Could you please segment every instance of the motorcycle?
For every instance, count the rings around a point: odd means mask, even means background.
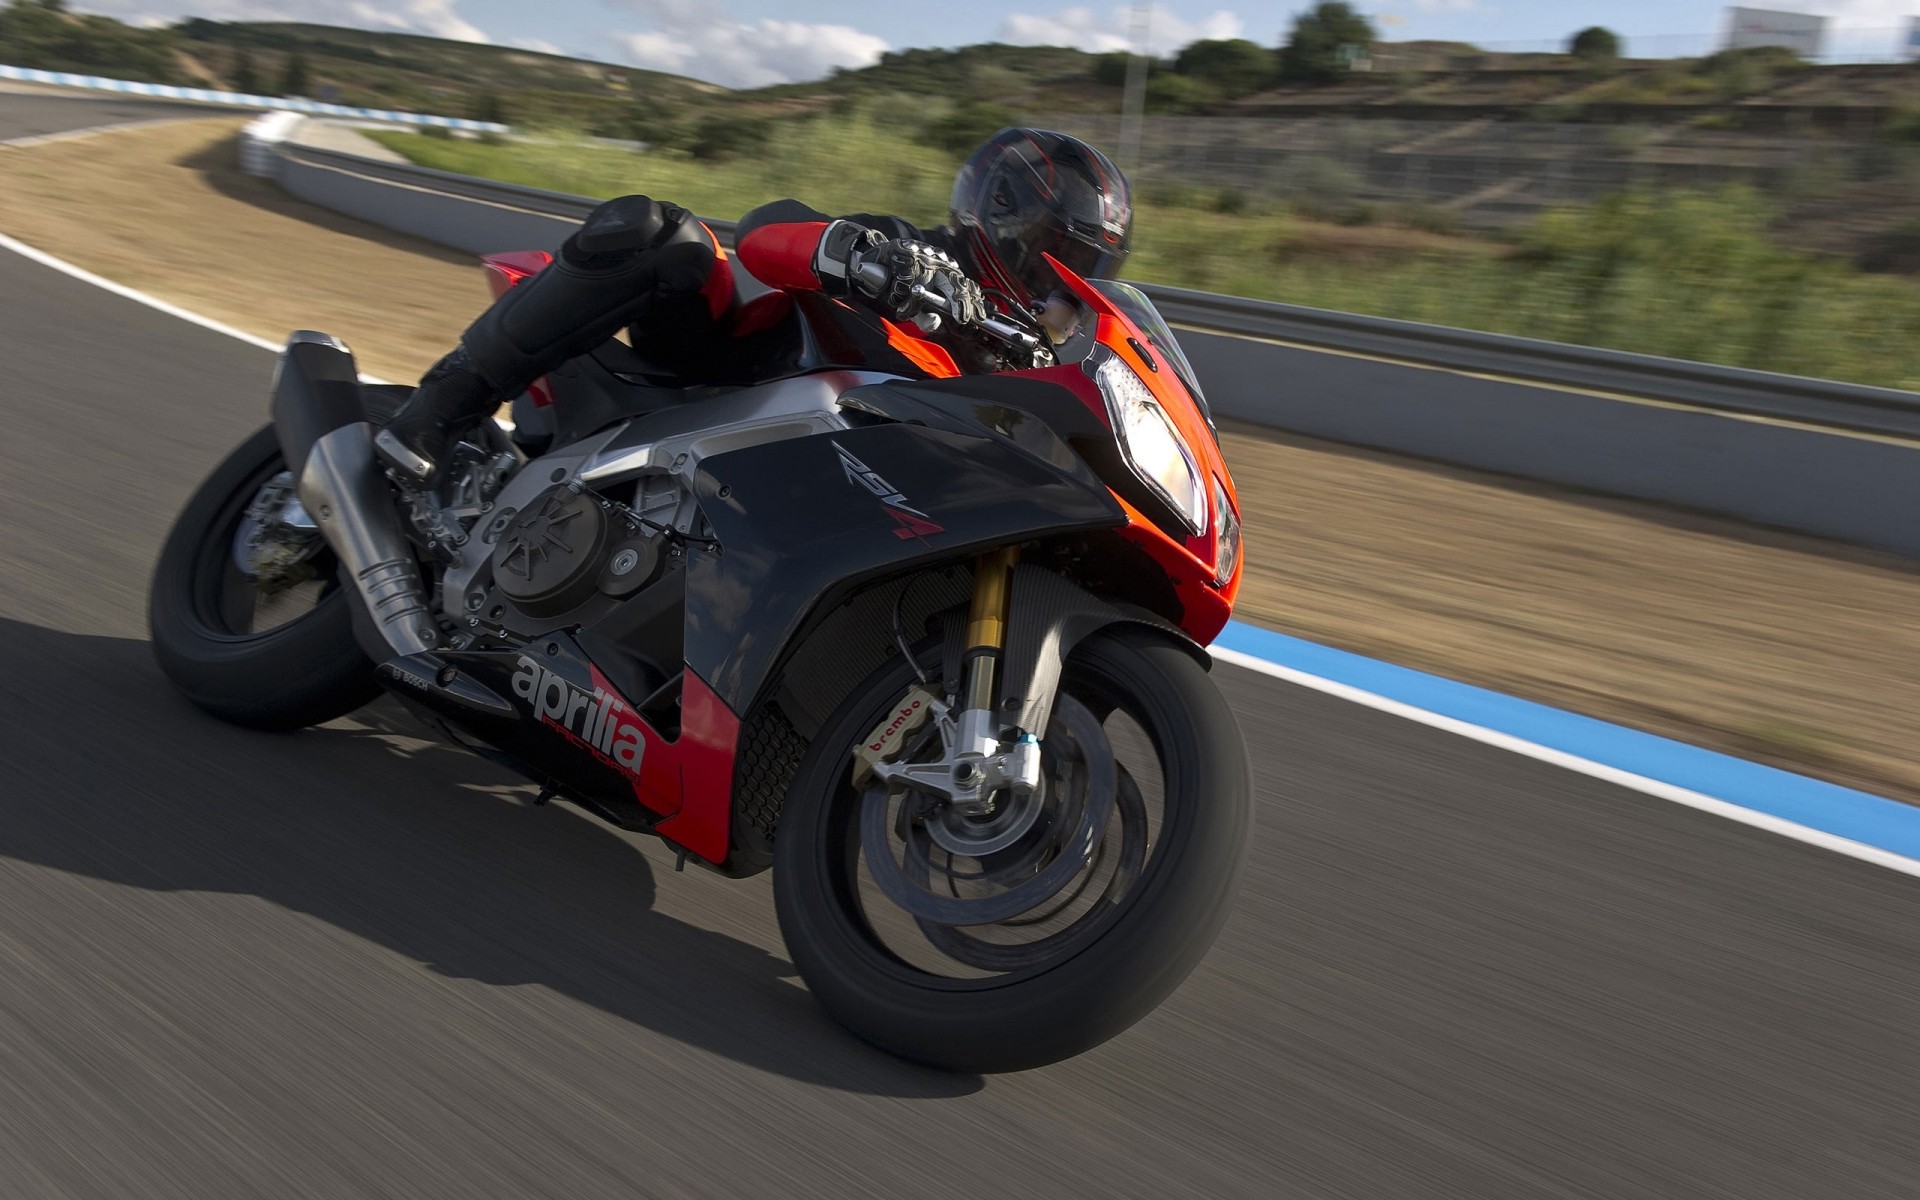
[[[1122,283],[1086,281],[1053,263],[1083,319],[1059,347],[1014,315],[989,316],[972,330],[1030,367],[963,375],[938,344],[818,293],[762,296],[728,359],[698,383],[666,376],[618,338],[554,371],[458,446],[435,489],[406,488],[377,468],[371,438],[408,390],[361,383],[349,348],[323,332],[293,333],[272,383],[272,421],[217,468],[184,509],[158,560],[150,601],[151,644],[166,676],[206,712],[247,727],[286,731],[335,719],[387,692],[447,738],[617,827],[657,835],[686,860],[738,878],[772,868],[778,922],[797,971],[828,1014],[861,1039],[904,1058],[953,1071],[1006,1072],[1062,1060],[1109,1039],[1155,1008],[1197,966],[1225,919],[1250,838],[1251,785],[1245,747],[1203,649],[1229,618],[1242,574],[1239,504],[1200,388],[1171,331],[1142,293]],[[545,253],[487,257],[496,296],[547,265]]]

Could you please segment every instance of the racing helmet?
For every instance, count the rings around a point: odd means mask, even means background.
[[[1058,278],[1043,256],[1049,254],[1085,279],[1114,277],[1129,253],[1132,209],[1129,185],[1119,169],[1098,149],[1071,135],[1028,128],[1004,128],[971,154],[957,176],[951,202],[951,224],[981,283],[1024,305],[1045,298],[1058,287]]]

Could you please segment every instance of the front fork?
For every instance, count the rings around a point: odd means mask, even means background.
[[[958,718],[939,711],[945,752],[939,762],[904,764],[873,762],[871,771],[885,780],[903,782],[941,795],[963,814],[984,817],[995,810],[994,795],[1004,789],[1023,800],[1037,789],[1041,772],[1040,743],[1032,731],[1016,731],[1013,747],[1002,750],[1002,722],[995,716],[996,670],[1002,658],[1009,619],[1012,570],[1019,557],[1019,547],[1011,546],[986,553],[975,560]]]

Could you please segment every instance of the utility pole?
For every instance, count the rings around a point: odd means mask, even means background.
[[[1151,4],[1136,0],[1131,9],[1130,34],[1133,50],[1128,66],[1120,125],[1120,157],[1123,170],[1137,175],[1140,167],[1141,140],[1144,117],[1144,99],[1150,59],[1149,47],[1151,12]]]

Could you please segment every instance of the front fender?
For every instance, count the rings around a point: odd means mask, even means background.
[[[1105,487],[1078,459],[1048,461],[997,438],[916,425],[886,424],[764,444],[709,457],[696,477],[694,491],[719,545],[692,554],[687,574],[685,653],[687,667],[708,682],[732,711],[745,714],[757,700],[810,615],[868,580],[898,573],[908,565],[956,560],[989,548],[1073,532],[1122,526],[1128,518]]]

